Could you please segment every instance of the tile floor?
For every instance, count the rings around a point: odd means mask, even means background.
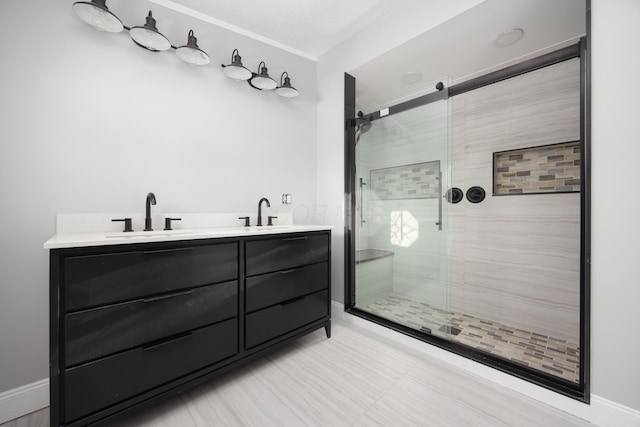
[[[396,344],[389,344],[369,332],[334,321],[332,339],[327,339],[322,329],[300,339],[288,346],[150,409],[112,422],[107,427],[188,427],[231,426],[435,426],[555,426],[590,426],[588,422],[425,355],[420,355]],[[48,425],[48,409],[2,425],[2,427],[40,427]]]
[[[511,327],[500,323],[478,318],[462,313],[444,311],[435,307],[404,298],[391,296],[362,308],[364,310],[414,329],[429,328],[431,333],[510,360],[516,363],[577,383],[579,379],[579,344]],[[461,331],[456,335],[438,331],[442,325],[448,325],[453,326]]]

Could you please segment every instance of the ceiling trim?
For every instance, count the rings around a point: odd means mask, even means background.
[[[318,61],[318,57],[271,39],[252,32],[229,23],[209,16],[193,9],[176,3],[171,0],[147,0],[153,3],[174,11],[217,26],[280,49],[316,62]]]

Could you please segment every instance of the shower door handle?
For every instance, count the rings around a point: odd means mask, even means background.
[[[360,226],[363,227],[366,221],[364,218],[364,199],[363,192],[364,194],[364,189],[363,187],[367,185],[363,178],[361,177],[359,178],[360,200]]]
[[[438,230],[442,232],[442,201],[443,197],[442,190],[442,172],[439,172],[439,176],[435,178],[438,182],[438,220],[435,224],[438,226]]]

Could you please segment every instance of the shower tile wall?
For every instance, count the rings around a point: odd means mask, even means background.
[[[579,140],[579,61],[574,59],[476,90],[453,98],[453,171],[464,170],[464,176],[457,176],[453,183],[464,190],[475,185],[485,187],[488,195],[483,203],[473,204],[465,201],[450,207],[453,230],[463,231],[464,240],[453,235],[451,309],[561,339],[577,342],[579,337],[580,225],[580,193],[526,195],[514,197],[491,197],[494,152]],[[455,224],[460,218],[464,224]]]

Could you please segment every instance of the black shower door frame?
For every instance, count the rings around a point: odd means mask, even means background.
[[[355,119],[356,115],[355,98],[355,78],[345,72],[344,146],[345,170],[345,312],[357,316],[486,365],[583,402],[590,403],[590,252],[591,157],[590,112],[591,108],[590,87],[590,57],[589,44],[590,22],[590,8],[587,4],[587,36],[575,44],[470,80],[424,95],[388,108],[381,117],[379,110],[366,116],[372,121],[437,101],[444,100],[454,96],[574,58],[580,58],[580,121],[581,175],[580,207],[581,217],[580,272],[580,370],[578,384],[513,363],[463,344],[454,342],[405,326],[355,307],[356,235],[356,198]]]

